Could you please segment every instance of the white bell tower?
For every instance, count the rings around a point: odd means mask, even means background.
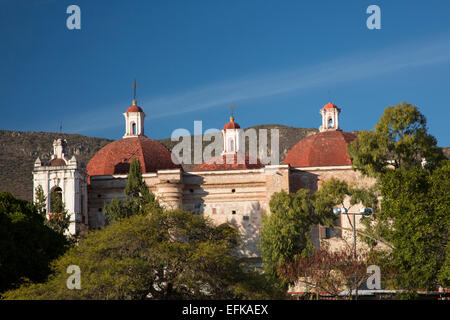
[[[126,126],[125,134],[122,138],[139,137],[145,137],[144,132],[144,119],[146,115],[141,108],[137,106],[136,97],[136,78],[134,84],[134,98],[131,106],[123,114],[125,118]]]
[[[335,105],[330,102],[324,106],[320,111],[320,112],[322,116],[322,124],[319,128],[320,133],[321,132],[326,131],[331,131],[340,130],[339,125],[339,117],[340,109]]]
[[[133,104],[127,110],[124,114],[126,125],[126,130],[125,134],[122,138],[139,137],[145,137],[144,132],[144,119],[146,115],[141,108],[136,105],[136,100],[133,100]]]
[[[78,161],[75,156],[68,157],[66,151],[67,142],[60,138],[53,141],[53,154],[49,162],[43,163],[38,157],[34,163],[33,178],[33,201],[36,201],[36,188],[40,186],[46,198],[46,207],[47,215],[58,214],[52,206],[52,197],[59,197],[65,205],[66,210],[70,216],[70,223],[68,233],[73,235],[88,231],[88,221],[87,194],[88,176],[85,166]]]
[[[238,123],[234,122],[234,118],[232,115],[230,118],[230,122],[225,125],[222,131],[224,142],[224,150],[222,154],[244,154],[245,148],[243,145],[244,143],[244,134]]]

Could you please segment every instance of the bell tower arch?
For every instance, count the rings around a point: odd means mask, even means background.
[[[326,131],[331,131],[340,130],[339,123],[339,114],[341,110],[335,105],[330,102],[324,106],[320,111],[320,112],[322,116],[322,124],[319,128],[320,133],[321,132]]]

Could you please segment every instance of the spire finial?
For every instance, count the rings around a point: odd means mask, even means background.
[[[136,87],[137,89],[136,76],[134,79],[133,89],[134,89],[133,101],[133,105],[137,105],[136,100]]]
[[[230,107],[231,112],[230,121],[234,121],[234,110],[236,107],[234,103],[232,103]]]

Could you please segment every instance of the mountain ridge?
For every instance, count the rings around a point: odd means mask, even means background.
[[[49,161],[53,151],[53,139],[62,138],[67,140],[67,149],[69,157],[75,155],[79,161],[87,164],[97,151],[107,144],[115,140],[110,139],[84,136],[79,134],[73,134],[50,132],[16,131],[5,130],[0,130],[0,191],[9,191],[17,197],[26,200],[31,201],[33,192],[32,172],[35,160],[39,157],[43,162]],[[256,129],[259,140],[259,129],[279,129],[279,160],[281,164],[284,160],[287,153],[296,143],[307,136],[319,131],[314,128],[303,128],[293,127],[277,124],[266,124],[245,128],[248,129],[252,128]],[[158,140],[170,150],[179,142],[167,138]],[[183,166],[184,171],[190,171],[196,164],[188,164]],[[450,148],[443,148],[445,155],[450,159]],[[269,152],[271,144],[270,132],[267,133],[268,146]],[[211,141],[203,141],[203,147],[211,143]],[[193,146],[194,136],[191,136],[191,146]]]

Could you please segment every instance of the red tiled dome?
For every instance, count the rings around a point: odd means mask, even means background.
[[[87,168],[89,176],[121,174],[128,174],[131,161],[134,157],[141,162],[142,173],[152,172],[156,172],[157,170],[181,168],[180,166],[172,162],[171,153],[166,147],[159,142],[145,137],[135,137],[133,138],[126,138],[112,142],[99,150],[89,162]]]
[[[214,171],[231,170],[235,170],[256,169],[263,168],[264,166],[259,159],[255,159],[247,155],[245,156],[235,153],[236,154],[223,155],[212,158],[210,160],[206,161],[201,164],[196,166],[192,171]]]
[[[143,112],[143,111],[139,106],[135,105],[131,105],[126,111],[127,112]]]
[[[347,150],[347,143],[349,143],[355,139],[356,135],[348,132],[344,132],[340,130],[334,131],[325,131],[307,137],[299,141],[288,153],[284,161],[285,164],[288,164],[292,167],[309,167],[332,166],[336,166],[351,165],[352,163]]]
[[[235,122],[232,119],[231,121],[224,125],[223,130],[232,129],[238,129],[240,128],[239,124]]]
[[[336,105],[331,103],[330,101],[329,103],[324,106],[323,109],[333,109],[335,108],[339,110],[339,109]]]
[[[66,163],[64,159],[60,158],[56,158],[50,161],[50,166],[66,166]]]

